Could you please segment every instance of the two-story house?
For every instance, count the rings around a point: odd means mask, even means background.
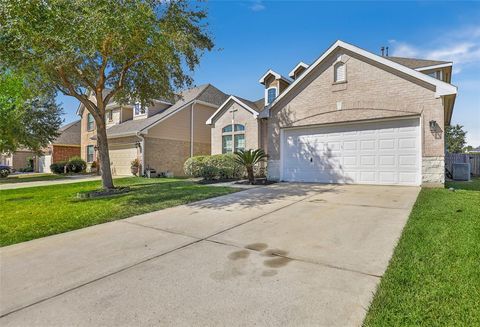
[[[137,158],[141,164],[141,171],[151,168],[159,172],[170,173],[174,175],[184,175],[183,166],[186,159],[195,155],[210,154],[211,142],[211,129],[204,123],[228,97],[213,85],[207,84],[184,91],[178,96],[178,100],[173,103],[162,100],[154,100],[152,106],[144,107],[138,104],[126,105],[120,105],[114,102],[107,105],[106,112],[107,135],[109,144],[110,165],[113,175],[131,175],[131,162]],[[95,122],[92,115],[81,104],[78,109],[77,114],[81,116],[81,156],[90,165],[97,160],[97,153],[96,149],[97,139]]]
[[[245,148],[263,148],[268,154],[268,177],[275,180],[299,182],[346,183],[404,185],[440,185],[444,184],[445,128],[450,124],[457,91],[456,87],[451,84],[452,62],[382,56],[374,54],[342,41],[337,41],[310,65],[303,62],[298,63],[286,77],[270,69],[258,81],[263,85],[265,96],[263,100],[253,102],[236,96],[230,96],[206,122],[212,129],[212,153],[226,153]]]

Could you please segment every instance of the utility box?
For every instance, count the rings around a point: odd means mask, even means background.
[[[470,179],[470,163],[454,163],[453,166],[453,178],[454,180],[465,181],[469,181]]]

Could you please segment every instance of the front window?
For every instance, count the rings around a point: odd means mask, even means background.
[[[239,150],[245,150],[245,135],[243,134],[237,134],[239,135],[234,135],[234,140],[235,152]]]
[[[145,115],[147,112],[147,107],[146,107],[139,103],[136,103],[134,107],[134,115],[136,116]]]
[[[109,110],[107,114],[108,122],[112,122],[113,120],[113,110]]]
[[[89,162],[89,163],[94,161],[94,146],[92,145],[88,145],[86,148],[86,152],[87,162]]]
[[[232,135],[223,135],[222,138],[222,153],[229,153],[233,152],[232,141]]]
[[[87,118],[87,129],[88,131],[92,131],[94,128],[94,119],[92,114],[90,113],[88,113]]]
[[[267,95],[267,103],[269,104],[273,102],[275,100],[277,91],[276,88],[270,88],[269,90],[268,88]]]
[[[222,153],[230,153],[235,152],[239,150],[245,150],[245,125],[241,124],[231,124],[222,128]]]

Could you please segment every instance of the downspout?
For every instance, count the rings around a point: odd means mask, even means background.
[[[141,141],[141,175],[144,176],[145,174],[145,141],[144,137],[139,133],[141,132],[137,132],[137,136]]]
[[[195,102],[193,102],[191,106],[191,120],[190,125],[191,123],[190,138],[190,157],[193,157],[194,151],[194,119],[194,108]]]

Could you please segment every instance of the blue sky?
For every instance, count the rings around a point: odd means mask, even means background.
[[[275,1],[209,1],[206,5],[209,12],[209,29],[217,47],[203,56],[201,64],[194,73],[195,85],[211,83],[226,93],[232,93],[253,100],[263,97],[263,88],[257,81],[269,67],[285,75],[300,61],[311,63],[325,51],[335,40],[340,39],[376,53],[382,45],[390,46],[390,55],[454,61],[453,83],[459,87],[452,123],[462,124],[468,132],[467,137],[468,144],[480,147],[480,2],[325,2],[309,1],[303,2]],[[79,102],[71,98],[59,96],[58,100],[63,104],[65,123],[78,118],[74,115]]]

